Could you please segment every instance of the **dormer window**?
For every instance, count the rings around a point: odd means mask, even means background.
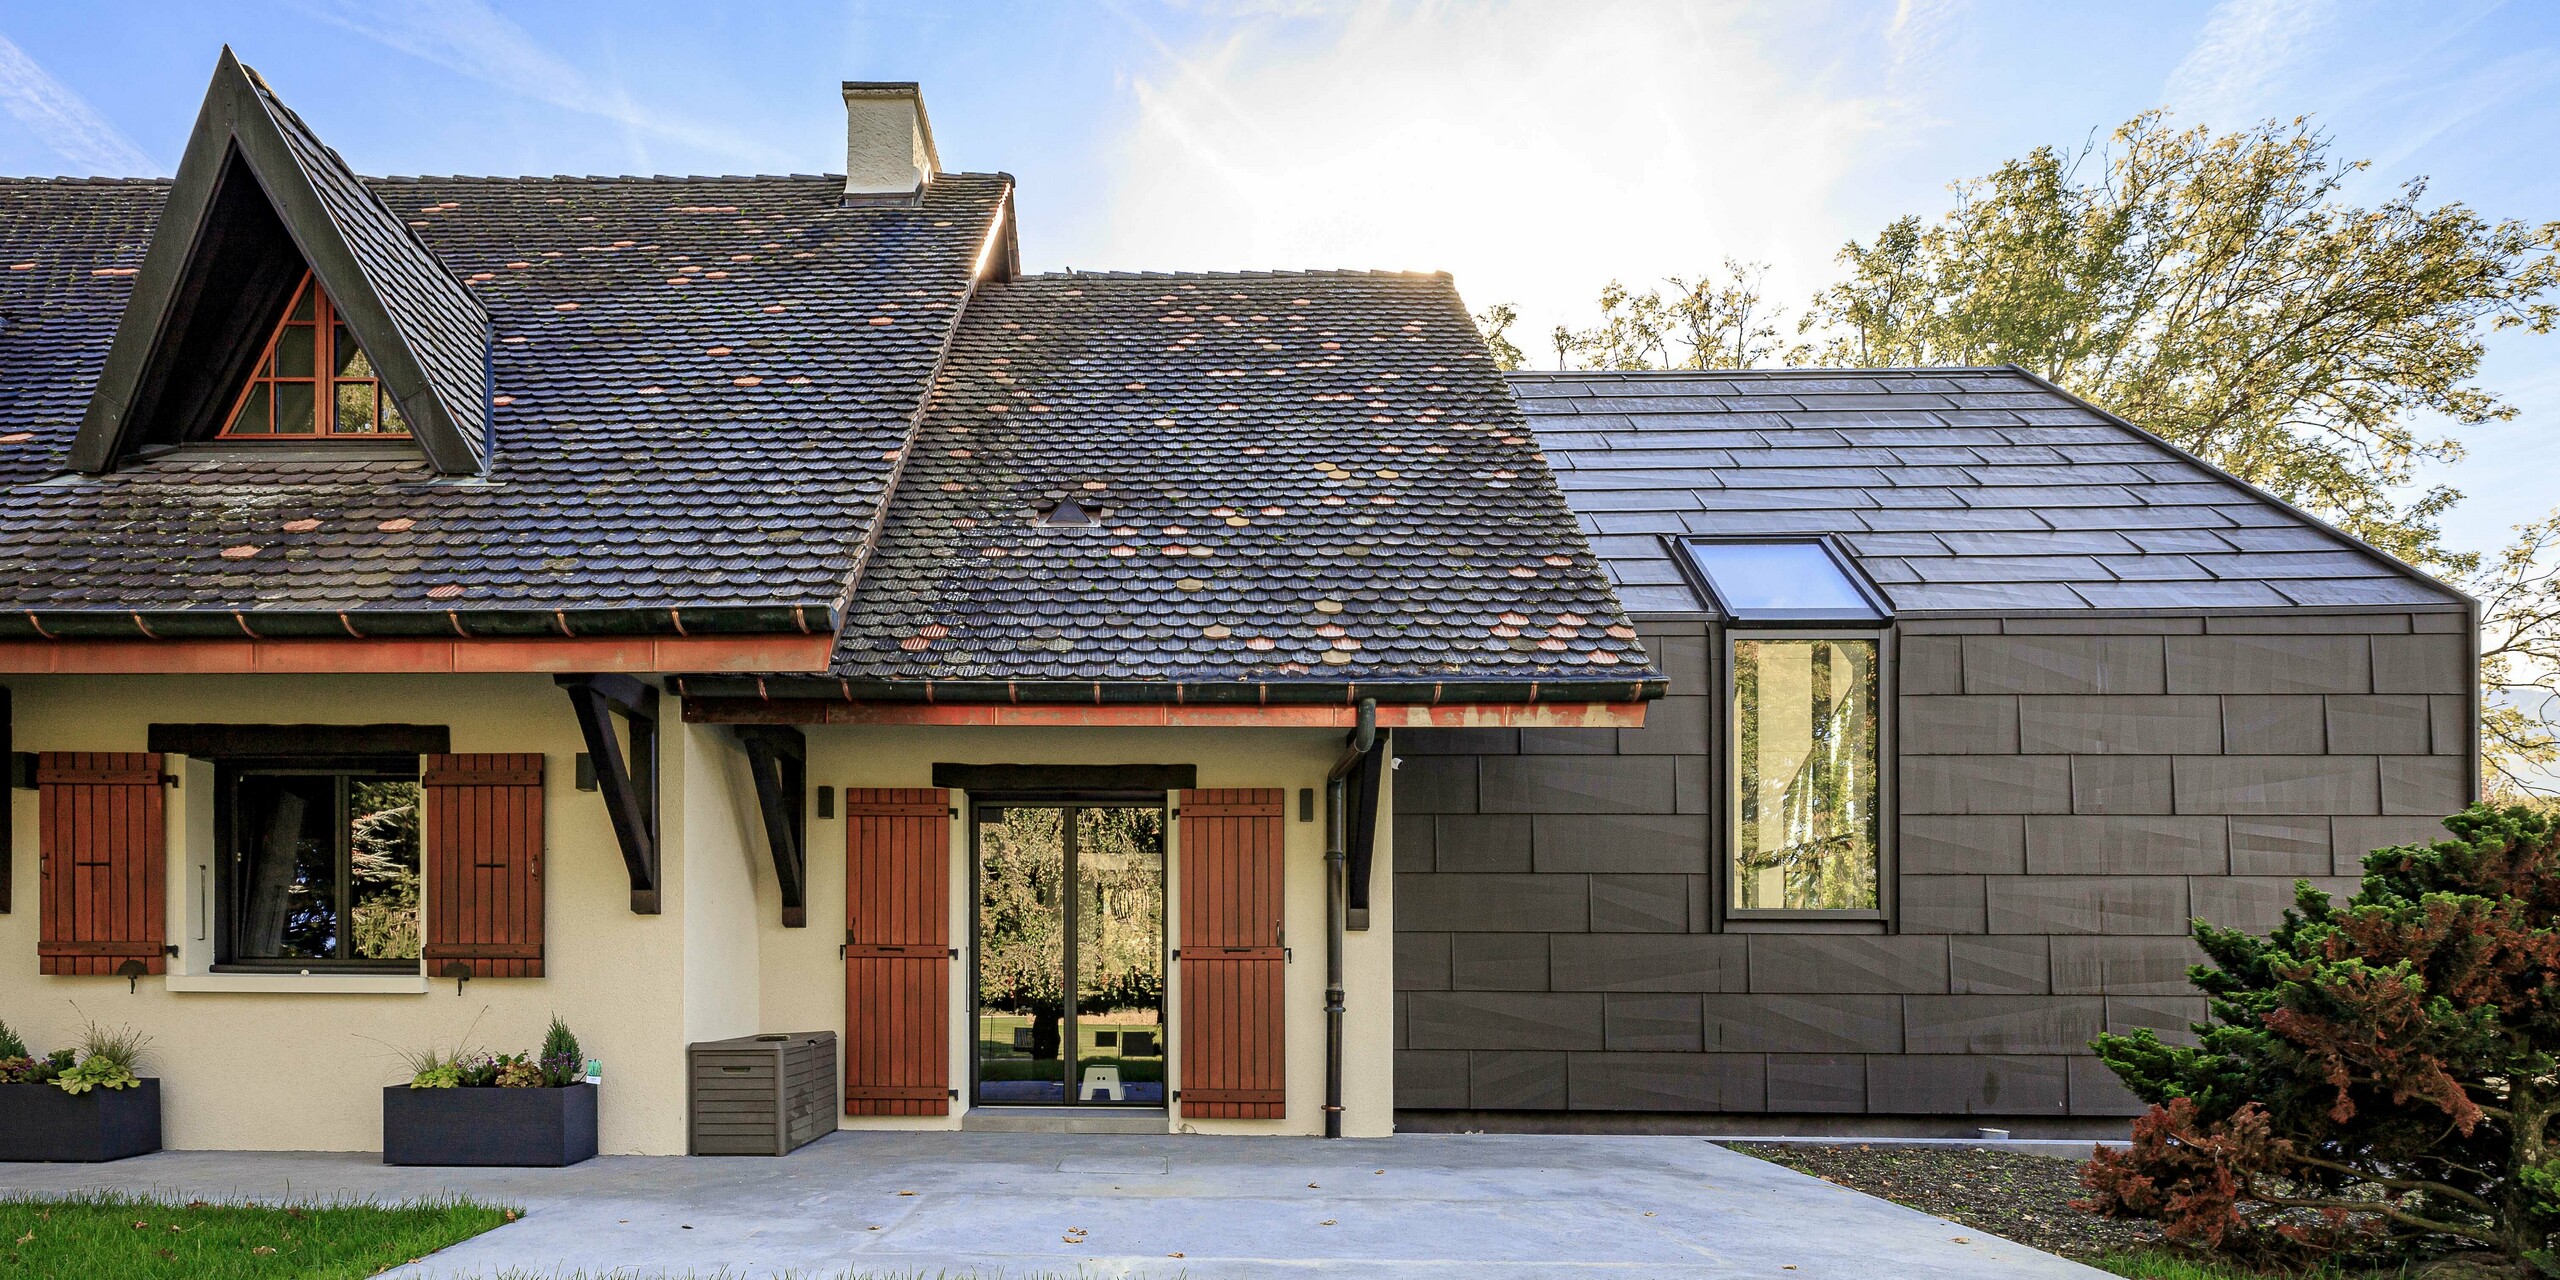
[[[410,429],[393,400],[383,392],[373,364],[339,316],[325,289],[306,271],[282,320],[270,337],[254,373],[236,401],[220,435],[226,439],[275,440],[364,437],[407,437]]]

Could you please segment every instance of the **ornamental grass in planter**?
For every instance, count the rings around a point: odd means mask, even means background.
[[[156,1151],[161,1147],[160,1081],[139,1075],[148,1038],[132,1030],[88,1026],[79,1045],[37,1057],[18,1034],[0,1022],[0,1162],[103,1162]]]
[[[537,1055],[426,1051],[412,1056],[410,1083],[386,1087],[384,1094],[384,1160],[386,1164],[557,1167],[581,1162],[597,1155],[597,1087],[585,1077],[585,1059],[576,1038],[556,1016]]]

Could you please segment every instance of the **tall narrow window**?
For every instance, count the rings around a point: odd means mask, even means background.
[[[306,272],[221,433],[223,438],[260,440],[408,436],[408,426],[393,401],[383,390],[371,362],[314,276]]]
[[[1890,610],[1843,549],[1823,538],[1683,540],[1681,549],[1694,584],[1722,623],[1729,685],[1726,731],[1726,902],[1732,913],[1833,913],[1874,918],[1884,915],[1887,792],[1882,775],[1882,668],[1889,652]]]
[[[1871,911],[1879,909],[1880,797],[1878,722],[1879,641],[1865,638],[1736,638],[1732,643],[1734,796],[1731,902],[1736,910]]]

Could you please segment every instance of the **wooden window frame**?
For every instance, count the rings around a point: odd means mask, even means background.
[[[402,440],[414,438],[406,419],[392,400],[377,371],[373,377],[338,377],[336,336],[343,323],[340,312],[313,272],[306,270],[261,350],[257,361],[225,413],[217,440],[257,444],[310,442],[332,440]],[[310,377],[284,377],[270,372],[278,344],[290,328],[307,323],[313,328],[313,369]],[[274,429],[278,387],[289,384],[309,384],[313,395],[313,431],[306,433],[285,433]],[[375,404],[375,430],[342,432],[337,429],[337,390],[341,384],[362,384],[373,388]],[[267,393],[268,432],[242,432],[234,430],[248,401],[263,388]],[[294,319],[294,313],[307,295],[313,302],[313,319],[307,322]],[[397,430],[386,427],[387,412],[400,415]]]

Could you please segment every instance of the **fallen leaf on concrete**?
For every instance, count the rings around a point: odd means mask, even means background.
[[[1186,1256],[1183,1252],[1170,1252],[1167,1256],[1171,1258],[1182,1258]]]
[[[911,1190],[900,1190],[896,1194],[903,1197],[911,1197],[918,1194]]]
[[[1336,1225],[1337,1220],[1330,1219],[1322,1221],[1319,1225],[1324,1226],[1331,1226]]]

